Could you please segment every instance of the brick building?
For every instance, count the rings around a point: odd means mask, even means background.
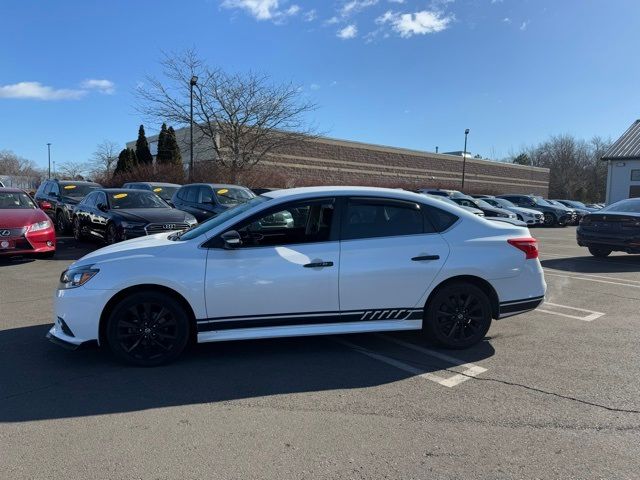
[[[421,188],[430,187],[460,189],[461,185],[463,160],[461,156],[420,151],[322,137],[287,148],[286,152],[270,155],[253,168],[253,178],[264,178],[265,184],[252,186],[283,187],[317,185],[365,185],[410,188]],[[465,173],[465,191],[471,193],[531,193],[548,196],[549,169],[510,164],[467,157]],[[176,133],[185,163],[189,163],[188,129],[179,129]],[[195,146],[196,167],[206,161],[201,159],[209,157],[202,148]],[[155,136],[148,138],[153,154],[157,140]],[[126,145],[131,148],[135,148],[135,140]]]

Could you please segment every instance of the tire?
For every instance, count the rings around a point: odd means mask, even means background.
[[[546,212],[544,214],[544,226],[548,227],[552,227],[556,225],[557,223],[557,219],[552,213]]]
[[[79,219],[78,217],[74,217],[73,222],[73,235],[75,240],[77,241],[81,241],[85,239],[85,235],[82,232]]]
[[[423,330],[427,337],[444,347],[452,349],[462,349],[470,347],[481,341],[488,331],[492,320],[491,301],[484,291],[471,283],[454,283],[440,288],[430,300],[426,308]]]
[[[63,213],[60,209],[56,213],[56,215],[55,228],[58,233],[62,234],[66,233],[68,229],[68,225]]]
[[[592,255],[596,257],[602,258],[606,257],[612,253],[612,250],[604,247],[599,247],[592,246],[588,247],[588,249],[591,254]]]
[[[190,334],[190,323],[188,315],[178,301],[163,293],[148,291],[134,294],[123,299],[113,310],[107,322],[105,333],[107,343],[114,356],[120,361],[132,365],[149,367],[165,364],[177,359],[187,346]]]
[[[115,225],[113,223],[109,223],[107,226],[105,236],[105,241],[107,245],[112,245],[120,241]]]

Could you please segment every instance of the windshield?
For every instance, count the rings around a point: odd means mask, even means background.
[[[481,199],[474,199],[474,204],[482,208],[494,208],[494,207],[485,201]]]
[[[497,198],[493,198],[491,199],[487,199],[485,200],[486,202],[496,206],[500,206],[504,208],[514,208],[515,206],[513,203],[505,199]]]
[[[256,197],[253,193],[247,189],[242,188],[224,187],[216,190],[215,192],[219,203],[226,206],[235,205],[245,203]]]
[[[35,205],[27,194],[22,192],[0,192],[0,209],[33,209],[37,207]]]
[[[92,191],[101,188],[98,184],[74,184],[60,184],[60,188],[62,196],[79,197],[83,197],[87,195]]]
[[[180,187],[168,186],[152,186],[152,191],[157,195],[164,200],[171,200],[174,194]]]
[[[550,204],[550,203],[543,199],[538,197],[536,197],[532,200],[534,200],[535,204],[545,206],[554,206]]]
[[[197,237],[215,228],[225,222],[264,202],[272,200],[270,197],[263,196],[259,196],[253,198],[245,203],[234,208],[225,211],[214,217],[187,231],[182,234],[176,234],[172,239],[179,240],[189,240]]]
[[[110,206],[111,209],[131,209],[154,208],[170,208],[168,204],[151,192],[133,191],[120,191],[118,192],[111,192],[107,193]]]
[[[628,199],[617,202],[602,209],[598,212],[621,212],[636,213],[640,213],[640,199]]]
[[[581,208],[585,208],[586,206],[585,204],[579,201],[575,201],[565,200],[563,202],[570,205],[574,207]]]

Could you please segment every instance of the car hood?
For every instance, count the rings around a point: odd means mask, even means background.
[[[116,260],[120,261],[132,258],[138,258],[146,256],[158,256],[161,251],[172,245],[176,245],[179,243],[168,239],[171,234],[176,232],[163,232],[157,234],[135,238],[104,247],[89,253],[72,264],[70,268],[80,266],[107,262]]]
[[[150,208],[148,209],[122,209],[112,210],[112,213],[127,221],[145,223],[156,223],[179,222],[184,222],[188,219],[193,218],[191,214],[172,208]]]
[[[540,214],[541,212],[537,210],[528,208],[520,207],[509,207],[509,210],[513,212],[521,213],[526,214],[534,214],[532,215]]]
[[[33,224],[41,221],[48,220],[48,216],[41,209],[2,209],[0,212],[0,228],[17,228]]]
[[[506,214],[510,215],[513,213],[509,211],[510,210],[494,207],[490,207],[492,208],[487,207],[484,207],[481,209],[485,212],[491,212],[497,214]]]

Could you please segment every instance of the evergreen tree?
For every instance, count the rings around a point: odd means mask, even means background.
[[[136,167],[138,163],[135,151],[132,149],[125,148],[120,152],[115,170],[114,171],[114,176],[125,173],[130,172]]]
[[[158,146],[156,160],[156,164],[167,164],[171,162],[171,152],[167,148],[167,135],[168,135],[166,123],[163,123],[158,137]]]
[[[180,148],[177,141],[175,130],[170,126],[167,131],[166,143],[165,144],[167,149],[170,153],[170,164],[182,166],[182,158]]]
[[[140,164],[145,164],[150,165],[153,163],[153,159],[145,133],[143,125],[140,125],[139,130],[135,151],[137,159]]]

